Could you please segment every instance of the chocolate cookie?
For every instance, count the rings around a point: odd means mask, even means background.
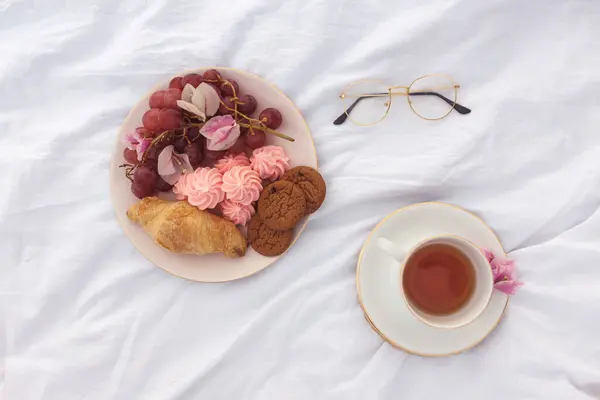
[[[311,214],[318,210],[324,201],[326,194],[326,184],[319,172],[310,167],[303,166],[293,168],[284,174],[281,179],[287,181],[289,181],[299,186],[305,194],[306,202],[306,213]]]
[[[258,203],[258,212],[266,225],[273,229],[281,231],[292,229],[305,214],[306,206],[306,202],[304,193],[300,187],[288,181],[280,180],[265,187],[260,196]]]
[[[293,239],[294,234],[293,230],[281,231],[277,231],[267,226],[257,213],[255,214],[248,223],[247,232],[247,237],[253,249],[260,254],[271,257],[283,254],[291,244]]]

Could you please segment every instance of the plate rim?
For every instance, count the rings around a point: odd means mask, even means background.
[[[166,80],[162,80],[156,84],[137,101],[131,108],[123,120],[117,131],[116,141],[113,144],[111,151],[111,157],[109,165],[109,193],[113,211],[118,223],[124,235],[142,256],[155,266],[173,276],[193,282],[206,283],[221,283],[230,282],[246,278],[256,274],[275,264],[280,258],[287,253],[298,240],[306,228],[310,219],[311,215],[307,216],[298,233],[286,251],[278,256],[268,258],[273,258],[272,262],[255,271],[242,275],[231,278],[219,280],[201,280],[179,275],[158,265],[143,252],[130,237],[124,228],[123,223],[117,212],[115,201],[115,184],[111,172],[113,168],[118,167],[115,158],[115,148],[118,144],[123,133],[125,122],[131,118],[135,107],[141,100],[147,98],[154,92],[164,86]],[[175,77],[182,76],[186,74],[214,69],[226,71],[234,71],[243,75],[248,75],[265,83],[277,92],[279,92],[292,106],[300,116],[306,129],[314,153],[315,165],[315,170],[318,170],[318,156],[311,130],[304,116],[298,107],[282,89],[272,82],[255,73],[231,67],[217,66],[203,66],[191,69],[185,69],[178,73],[167,78],[169,82]]]
[[[388,337],[378,328],[369,315],[363,303],[363,297],[361,291],[359,278],[362,258],[366,247],[371,240],[374,234],[385,222],[396,214],[410,208],[426,205],[438,205],[451,207],[467,213],[479,220],[486,228],[490,230],[495,237],[503,251],[505,257],[507,257],[506,252],[496,233],[483,219],[473,212],[456,205],[448,203],[435,201],[429,201],[427,202],[414,203],[399,208],[388,214],[373,227],[363,245],[359,254],[356,271],[356,284],[358,301],[367,322],[373,331],[379,335],[382,339],[393,347],[409,354],[415,355],[423,357],[436,358],[451,356],[465,352],[475,347],[484,341],[497,327],[504,316],[510,300],[510,296],[507,297],[503,310],[498,319],[489,330],[481,339],[470,345],[462,349],[447,353],[423,353],[408,349]]]

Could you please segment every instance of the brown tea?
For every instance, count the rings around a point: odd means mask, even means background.
[[[475,269],[469,258],[456,248],[447,244],[433,243],[416,250],[408,259],[403,275],[403,288],[408,299],[414,307],[426,313],[434,315],[447,315],[457,311],[467,303],[473,293],[475,284]]]

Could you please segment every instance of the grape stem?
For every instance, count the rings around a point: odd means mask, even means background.
[[[119,168],[125,168],[125,174],[126,178],[130,180],[133,184],[133,179],[132,174],[133,176],[133,171],[136,169],[137,165],[134,165],[136,166],[126,163],[121,165],[120,164]]]
[[[293,142],[296,140],[286,135],[266,127],[262,126],[259,127],[244,123],[240,123],[238,124],[242,127],[248,128],[253,131],[255,130],[253,129],[263,130],[264,132],[272,134],[288,141]]]
[[[233,93],[232,100],[234,107],[233,109],[227,106],[219,96],[220,103],[229,111],[234,111],[234,120],[239,115],[248,121],[250,124],[238,123],[240,126],[248,128],[253,131],[256,129],[262,130],[266,133],[274,135],[291,142],[295,142],[295,139],[277,131],[273,130],[269,128],[260,120],[252,118],[244,114],[237,110],[237,106],[240,102],[236,92],[235,88],[229,81],[225,80],[221,80],[220,84],[222,83],[230,87]],[[254,126],[250,123],[257,123],[259,126]]]

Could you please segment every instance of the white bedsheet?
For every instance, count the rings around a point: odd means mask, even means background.
[[[596,0],[551,1],[287,0],[200,1],[196,0],[0,0],[0,231],[3,398],[13,400],[129,399],[600,399],[600,50],[600,2]],[[126,239],[114,216],[108,193],[109,157],[118,128],[129,109],[152,85],[184,68],[221,64],[255,72],[280,86],[302,110],[312,130],[328,188],[328,199],[294,248],[275,265],[250,278],[226,284],[200,284],[179,279],[150,264]],[[483,344],[464,354],[442,359],[427,359],[397,351],[381,340],[364,320],[355,293],[355,271],[358,252],[375,222],[402,205],[429,200],[451,202],[476,212],[494,228],[517,264],[525,285],[512,301],[500,326]],[[474,110],[468,117],[454,114],[439,123],[420,120],[399,100],[384,123],[372,128],[331,125],[341,110],[337,95],[351,81],[375,76],[400,85],[426,73],[450,73],[461,85],[460,102]]]

